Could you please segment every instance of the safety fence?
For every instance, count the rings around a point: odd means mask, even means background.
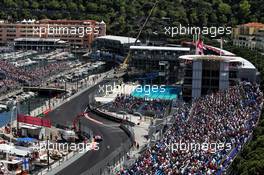
[[[132,147],[132,143],[131,140],[127,140],[126,142],[122,143],[121,144],[117,149],[102,160],[99,162],[94,166],[88,170],[82,173],[81,175],[88,175],[86,174],[93,175],[107,175],[111,174],[112,168],[115,167],[122,162],[122,161],[126,155],[126,154],[130,149]]]

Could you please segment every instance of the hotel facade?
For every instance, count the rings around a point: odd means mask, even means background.
[[[72,47],[77,48],[91,48],[92,41],[97,37],[106,35],[106,25],[103,21],[99,22],[92,20],[54,20],[44,19],[39,21],[33,20],[24,20],[19,22],[13,23],[6,21],[0,21],[0,45],[9,45],[13,43],[15,39],[20,38],[38,38],[59,39],[68,42]]]

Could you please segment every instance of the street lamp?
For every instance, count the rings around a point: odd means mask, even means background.
[[[48,136],[46,141],[47,153],[47,162],[48,170],[50,170],[50,166],[49,153],[49,139]]]

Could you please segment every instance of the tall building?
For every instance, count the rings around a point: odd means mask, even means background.
[[[182,91],[184,100],[192,100],[209,93],[216,92],[220,90],[225,90],[230,86],[234,86],[240,81],[246,80],[254,83],[257,81],[257,71],[254,65],[247,60],[240,57],[232,56],[226,56],[204,55],[186,55],[180,56],[181,62],[181,66],[183,69],[183,86]]]
[[[153,73],[157,73],[156,81],[161,84],[175,84],[179,79],[181,73],[179,67],[179,56],[183,55],[190,54],[190,48],[184,47],[170,47],[150,46],[131,46],[130,49],[131,56],[131,60],[129,64],[130,68],[134,69],[137,72]]]
[[[65,49],[69,48],[68,42],[59,39],[51,38],[17,38],[15,39],[14,40],[14,48],[18,50],[20,49],[27,50],[25,49],[32,50],[45,51],[59,49]]]
[[[14,23],[10,23],[7,21],[0,21],[0,44],[5,45],[13,43],[14,39],[19,38],[43,38],[56,39],[60,39],[69,43],[72,47],[77,48],[91,48],[91,44],[93,40],[97,37],[106,35],[106,25],[103,21],[99,22],[92,20],[54,20],[44,19],[39,21],[33,20],[25,20],[18,22]]]
[[[260,29],[256,32],[256,48],[260,49],[260,50],[264,51],[264,27]]]
[[[235,28],[233,30],[233,35],[232,33],[233,39],[233,44],[239,47],[245,47],[253,50],[258,49],[263,50],[264,52],[264,24],[260,23],[253,22],[251,23],[250,23],[239,25]]]
[[[101,36],[96,38],[93,43],[92,46],[92,51],[94,52],[98,52],[96,51],[100,50],[100,52],[106,52],[119,55],[124,56],[128,53],[130,46],[134,45],[136,38],[134,38],[122,36],[104,35],[106,36]],[[137,44],[140,44],[140,40],[137,40]]]

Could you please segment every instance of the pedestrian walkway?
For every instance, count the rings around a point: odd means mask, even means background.
[[[140,154],[148,144],[149,142],[147,138],[146,137],[148,134],[148,129],[150,122],[148,121],[144,121],[139,125],[135,125],[134,130],[136,145],[133,146],[127,154],[126,156],[122,157],[120,161],[114,166],[110,168],[111,170],[110,174],[112,175],[116,175],[117,174],[124,169],[129,168],[136,160],[140,155]],[[136,146],[137,145],[139,146]]]

